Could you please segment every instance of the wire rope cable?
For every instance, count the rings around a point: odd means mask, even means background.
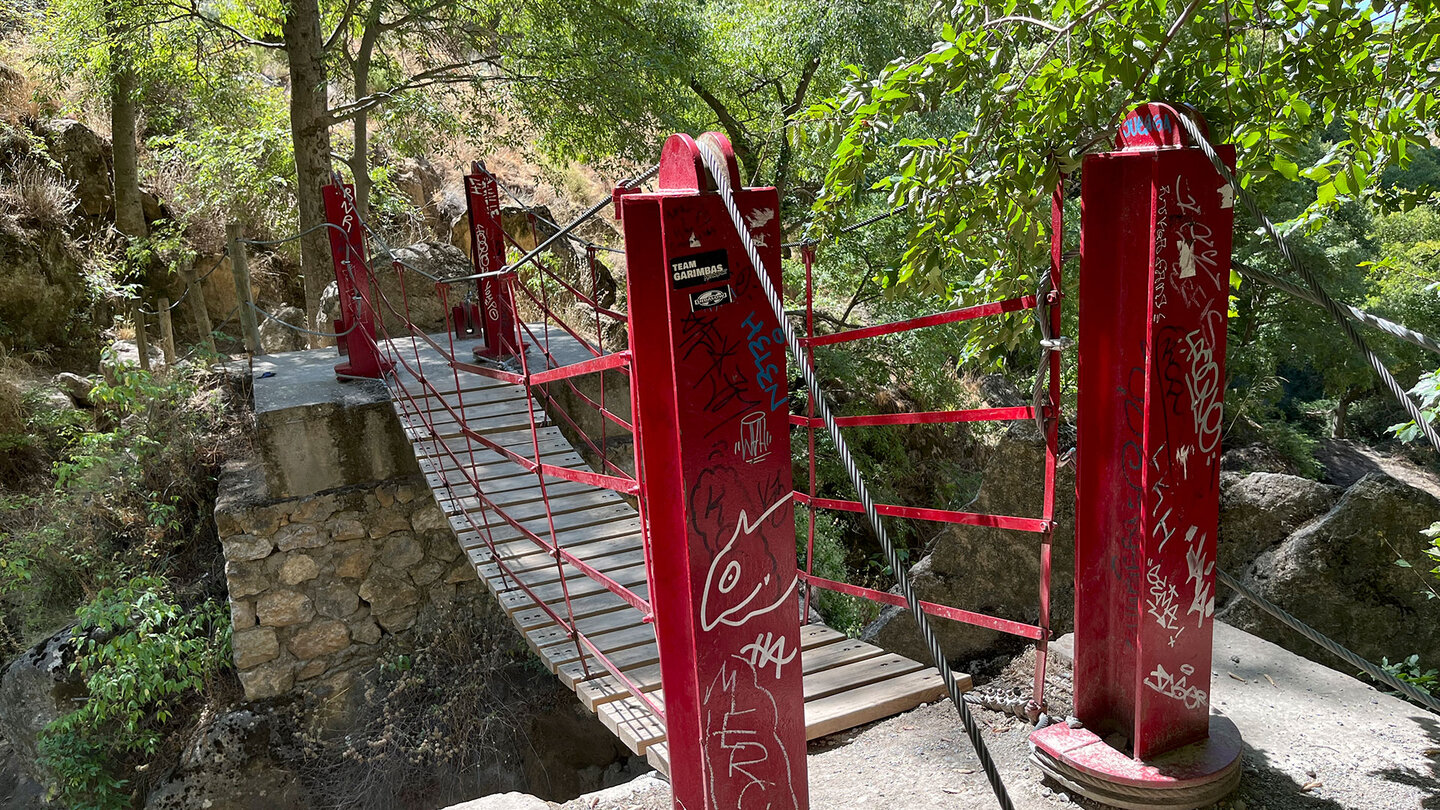
[[[1238,181],[1222,160],[1209,140],[1189,116],[1177,112],[1177,119],[1192,141],[1201,150],[1247,211],[1268,235],[1291,270],[1304,280],[1315,300],[1329,313],[1346,336],[1363,355],[1389,392],[1402,406],[1435,450],[1440,454],[1440,435],[1401,385],[1395,379],[1383,361],[1373,352],[1357,329],[1352,315],[1328,294],[1317,278],[1298,258],[1270,219],[1260,209],[1253,197]]]
[[[785,316],[783,304],[768,274],[749,229],[736,203],[724,160],[707,142],[699,140],[701,155],[717,186],[722,201],[741,241],[771,308],[780,325],[788,347],[795,360],[811,399],[821,417],[860,500],[869,525],[874,532],[896,577],[897,583],[932,657],[1000,806],[1004,810],[1014,810],[1004,783],[965,701],[930,623],[911,584],[908,569],[900,558],[879,516],[864,479],[835,420],[816,374],[807,359],[794,328]]]
[[[1372,678],[1400,692],[1413,701],[1440,715],[1440,699],[1398,678],[1304,623],[1288,612],[1247,587],[1236,578],[1225,571],[1217,569],[1215,574],[1221,582],[1289,627],[1329,652],[1363,671]]]
[[[1433,352],[1440,353],[1440,341],[1399,324],[1349,305],[1341,304],[1343,312],[1351,319],[1382,331],[1394,337]],[[1249,277],[1313,304],[1324,306],[1322,302],[1310,291],[1273,274],[1239,261],[1232,260],[1232,266],[1243,276]]]

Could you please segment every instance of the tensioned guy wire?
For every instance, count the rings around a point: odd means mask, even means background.
[[[993,791],[1003,810],[1014,810],[1005,785],[961,693],[931,625],[911,584],[908,569],[901,560],[876,510],[863,476],[855,462],[834,418],[817,376],[808,361],[794,329],[784,314],[784,307],[756,247],[753,237],[735,201],[724,159],[705,141],[699,140],[702,159],[716,184],[723,202],[746,252],[817,410],[823,421],[862,505],[867,521],[877,537],[903,596],[940,674]]]
[[[1405,390],[1395,379],[1384,363],[1368,346],[1364,338],[1357,330],[1352,315],[1329,295],[1317,278],[1299,259],[1268,217],[1260,209],[1253,197],[1239,182],[1221,159],[1208,139],[1187,115],[1177,112],[1177,119],[1191,140],[1207,157],[1223,180],[1229,184],[1234,196],[1271,239],[1291,270],[1304,280],[1316,302],[1329,313],[1346,336],[1364,356],[1391,395],[1399,402],[1435,450],[1440,454],[1440,436]]]

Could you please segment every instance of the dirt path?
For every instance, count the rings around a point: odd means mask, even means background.
[[[1315,457],[1325,466],[1325,482],[1348,487],[1370,472],[1383,472],[1398,480],[1440,498],[1440,474],[1402,458],[1374,449],[1353,440],[1322,440]]]

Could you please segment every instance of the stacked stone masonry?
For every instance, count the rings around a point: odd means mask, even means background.
[[[234,660],[248,699],[277,697],[296,688],[322,696],[344,692],[356,671],[374,664],[383,635],[406,633],[423,612],[479,598],[484,590],[422,479],[414,477],[323,492],[300,498],[266,502],[221,503],[215,516],[223,547],[232,610]]]

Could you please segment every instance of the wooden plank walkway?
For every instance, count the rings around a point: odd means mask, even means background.
[[[426,479],[477,573],[519,629],[536,655],[612,732],[657,769],[669,773],[664,726],[648,707],[591,657],[580,653],[565,631],[513,579],[519,579],[557,615],[573,615],[579,629],[645,694],[664,707],[654,629],[633,606],[568,564],[558,564],[542,548],[484,506],[480,493],[533,533],[551,539],[551,528],[564,549],[646,599],[648,592],[638,512],[618,493],[561,479],[546,479],[543,495],[536,474],[461,434],[457,414],[474,431],[522,456],[533,457],[536,442],[545,463],[588,470],[587,464],[537,406],[537,432],[532,437],[525,389],[471,373],[453,374],[439,353],[423,343],[394,341],[409,367],[398,365],[396,379],[415,399],[396,398],[394,405]],[[943,697],[946,689],[935,669],[853,639],[820,624],[803,627],[801,656],[808,740],[877,720]],[[552,329],[552,351],[566,363],[587,357],[570,336]],[[456,355],[467,360],[474,341],[456,342]],[[464,474],[467,469],[481,485],[478,495]],[[422,373],[436,390],[428,391],[414,376]],[[969,675],[959,675],[962,691],[971,688]],[[536,352],[530,362],[538,369],[545,362]],[[504,561],[508,575],[495,562]]]

